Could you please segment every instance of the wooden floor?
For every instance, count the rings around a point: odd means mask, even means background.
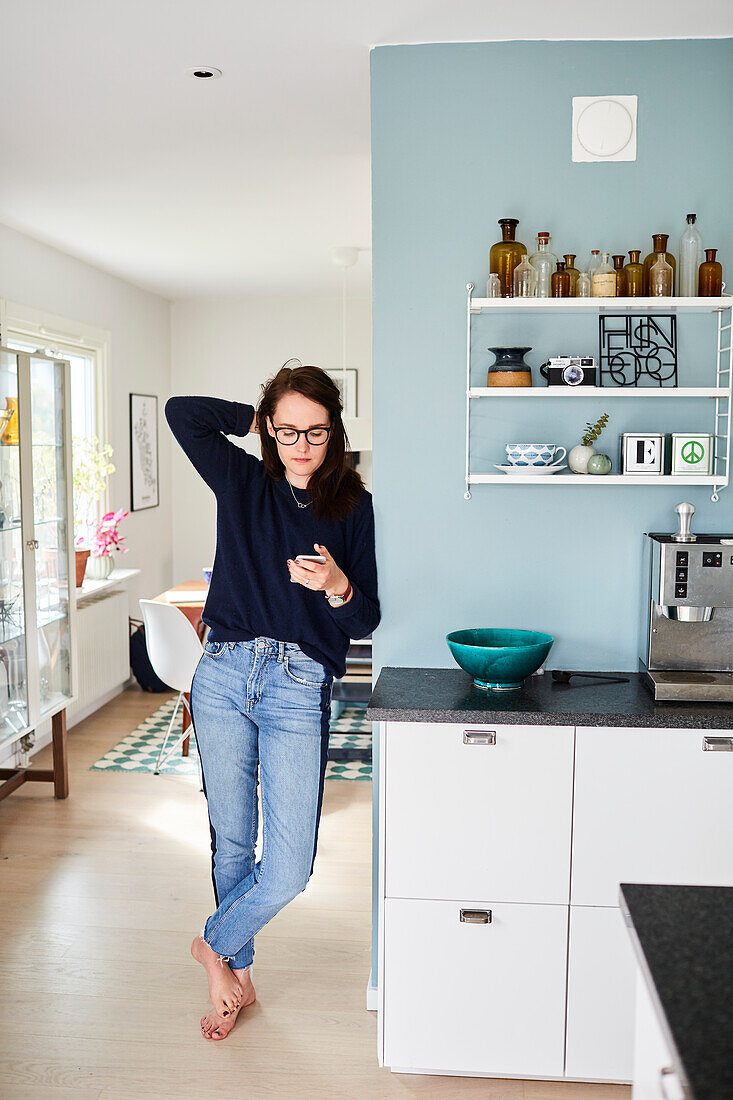
[[[56,802],[48,784],[26,784],[0,804],[0,922],[2,929],[0,1029],[0,1094],[5,1098],[116,1098],[158,1097],[233,1098],[485,1097],[506,1100],[627,1100],[631,1090],[623,1087],[394,1074],[377,1066],[375,1014],[365,1009],[365,989],[370,968],[370,880],[371,783],[329,780],[326,785],[315,871],[308,887],[257,936],[253,978],[258,998],[225,1042],[206,1042],[199,1032],[199,1018],[207,1004],[205,977],[187,950],[212,907],[207,816],[198,783],[178,777],[88,770],[92,764],[167,698],[130,689],[70,732],[70,798]],[[36,757],[39,767],[50,766],[50,746]]]

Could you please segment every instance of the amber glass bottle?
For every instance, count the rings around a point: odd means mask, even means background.
[[[673,275],[672,296],[675,292],[676,278],[676,262],[674,257],[671,253],[667,251],[668,234],[654,234],[652,238],[654,251],[645,258],[644,265],[644,278],[643,291],[644,295],[649,295],[649,272],[651,267],[656,261],[658,253],[663,253],[668,264],[672,267]]]
[[[629,250],[629,263],[625,265],[624,269],[625,295],[631,297],[643,296],[644,292],[644,268],[640,261],[640,250]]]
[[[705,262],[700,264],[699,270],[698,291],[699,296],[720,296],[722,292],[722,266],[716,259],[717,249],[705,249]]]
[[[566,270],[564,261],[558,261],[556,271],[551,274],[551,296],[557,298],[564,298],[570,296],[570,278],[569,274]]]
[[[501,218],[498,223],[502,230],[502,240],[494,244],[490,249],[489,266],[490,273],[495,273],[499,275],[502,285],[502,293],[504,297],[513,297],[513,273],[515,268],[526,254],[527,250],[523,244],[515,240],[515,234],[519,219],[513,218]]]
[[[625,278],[623,269],[625,256],[621,255],[613,255],[612,257],[614,269],[616,273],[616,296],[625,296]]]
[[[569,277],[569,297],[576,297],[576,286],[580,274],[579,270],[575,268],[574,262],[576,257],[575,254],[566,254],[564,257],[565,269]]]

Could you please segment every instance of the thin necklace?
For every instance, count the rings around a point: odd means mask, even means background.
[[[311,502],[303,503],[299,501],[295,495],[292,485],[285,474],[285,478],[289,485],[291,490],[291,493],[299,509],[303,509],[309,506]]]

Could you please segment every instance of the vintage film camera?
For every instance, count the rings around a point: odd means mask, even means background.
[[[540,367],[540,372],[547,381],[548,386],[558,385],[575,386],[596,386],[597,366],[595,357],[580,357],[560,356],[562,357],[551,358]]]

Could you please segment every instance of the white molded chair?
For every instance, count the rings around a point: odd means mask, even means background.
[[[139,599],[144,624],[147,652],[156,675],[164,682],[179,692],[166,734],[153,772],[158,775],[161,764],[168,760],[193,729],[193,725],[183,731],[166,753],[169,738],[181,703],[187,708],[190,718],[191,712],[184,694],[189,692],[196,667],[202,655],[203,647],[195,629],[184,613],[174,605],[154,600]]]

